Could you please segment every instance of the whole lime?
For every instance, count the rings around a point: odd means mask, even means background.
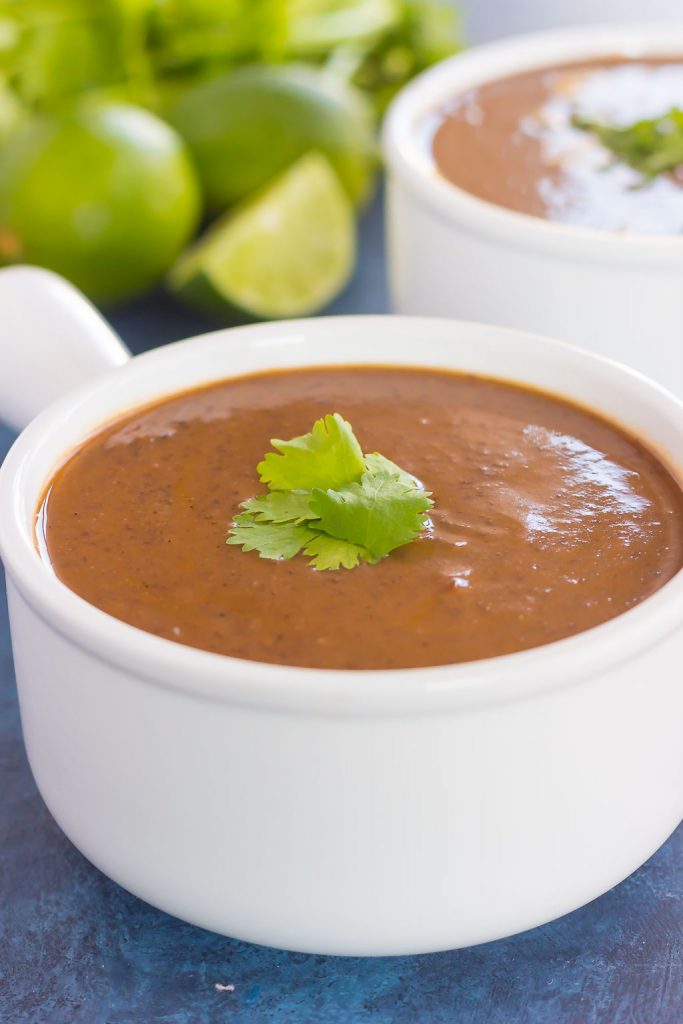
[[[0,260],[39,264],[63,274],[99,303],[109,303],[135,294],[162,276],[195,231],[200,215],[199,188],[194,167],[182,140],[173,129],[151,113],[132,105],[87,103],[57,116],[37,116],[19,128],[0,153]]]
[[[189,145],[200,174],[208,204],[212,210],[221,211],[261,187],[307,152],[315,149],[330,161],[351,198],[359,205],[366,200],[371,189],[377,162],[373,116],[362,94],[315,67],[293,65],[271,66],[245,66],[199,84],[186,90],[168,112],[169,119]]]

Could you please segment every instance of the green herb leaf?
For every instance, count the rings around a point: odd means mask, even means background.
[[[335,413],[317,421],[309,433],[288,441],[274,439],[270,442],[281,454],[269,453],[257,467],[262,482],[267,484],[273,490],[310,490],[317,487],[324,489],[339,487],[360,478],[365,469],[362,451],[351,427],[339,414]]]
[[[244,501],[241,507],[254,516],[254,521],[261,522],[282,523],[286,522],[307,520],[316,518],[310,509],[310,491],[272,491]]]
[[[317,570],[336,570],[342,568],[351,569],[357,567],[360,561],[374,561],[369,553],[363,548],[348,541],[336,538],[320,533],[305,545],[304,553],[311,558],[311,566]]]
[[[607,125],[577,115],[572,118],[572,123],[575,127],[591,132],[617,159],[638,171],[647,179],[675,170],[683,164],[683,109],[674,108],[658,118],[642,120],[625,127]]]
[[[395,463],[378,453],[365,454],[365,463],[368,472],[375,473],[383,472],[393,476],[402,481],[406,486],[421,487],[420,483],[413,475],[408,473],[402,469]]]
[[[236,516],[227,543],[242,546],[244,551],[258,551],[261,558],[288,560],[300,552],[316,535],[304,525],[292,522],[278,523],[258,523],[251,513],[243,513]]]
[[[261,478],[270,488],[269,492],[246,500],[241,507],[246,510],[236,515],[227,543],[257,552],[265,559],[290,559],[303,550],[315,570],[353,569],[363,562],[374,564],[393,550],[414,540],[426,527],[428,510],[434,503],[417,479],[377,452],[364,456],[349,424],[338,413],[317,421],[310,433],[289,441],[272,441],[281,454],[269,453],[258,466]]]
[[[242,546],[245,552],[257,551],[262,558],[276,560],[288,560],[303,550],[311,559],[311,566],[317,570],[346,568],[350,569],[356,567],[360,561],[372,561],[372,556],[360,546],[317,532],[301,522],[259,521],[259,516],[251,513],[241,513],[236,517],[227,543]]]
[[[457,6],[447,0],[398,0],[394,5],[396,16],[394,24],[370,45],[361,45],[357,42],[352,48],[357,54],[357,65],[351,80],[358,87],[368,92],[379,113],[383,112],[391,99],[406,81],[428,66],[458,51],[463,46]]]
[[[413,484],[407,484],[393,474],[381,472],[365,473],[360,483],[354,483],[338,490],[314,490],[311,500],[311,510],[320,517],[320,527],[331,536],[350,541],[363,547],[376,559],[382,558],[394,549],[409,543],[417,537],[426,525],[426,512],[433,504],[428,494]]]

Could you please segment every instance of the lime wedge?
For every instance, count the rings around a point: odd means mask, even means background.
[[[232,210],[215,224],[172,268],[168,280],[171,291],[188,303],[212,315],[231,318],[236,314],[253,319],[273,319],[307,315],[320,309],[340,291],[353,269],[355,250],[355,220],[353,206],[330,163],[320,153],[312,152],[302,157],[264,189]]]

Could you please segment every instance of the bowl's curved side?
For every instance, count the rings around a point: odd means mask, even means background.
[[[427,716],[317,716],[302,708],[282,715],[277,708],[205,700],[189,674],[185,690],[150,685],[132,670],[109,664],[39,618],[10,581],[9,601],[23,728],[32,772],[51,813],[75,845],[107,875],[151,904],[198,925],[245,940],[307,952],[358,955],[414,954],[497,939],[557,917],[600,895],[635,869],[664,841],[683,815],[683,694],[677,669],[683,655],[683,628],[626,662],[594,675],[589,685],[566,687],[525,699]]]

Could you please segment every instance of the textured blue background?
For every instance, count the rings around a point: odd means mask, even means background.
[[[683,829],[642,869],[599,901],[555,923],[506,941],[466,950],[420,957],[362,960],[288,954],[232,941],[184,924],[147,906],[106,879],[71,846],[47,813],[30,776],[21,740],[4,596],[0,596],[0,1024],[361,1024],[681,1024],[683,1020]],[[156,295],[119,312],[113,320],[126,341],[136,351],[211,327]],[[381,213],[377,203],[363,223],[362,260],[355,279],[331,312],[382,312],[387,306],[381,247]],[[0,459],[12,441],[10,433],[0,428]],[[215,985],[234,985],[234,991],[219,991]]]

